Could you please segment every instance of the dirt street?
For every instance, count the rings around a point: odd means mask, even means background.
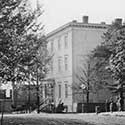
[[[98,114],[98,115],[94,113],[87,114],[49,114],[43,113],[37,114],[33,113],[35,114],[9,114],[4,115],[4,124],[2,125],[125,125],[125,119],[124,115],[123,117],[113,115],[105,114],[106,115]]]

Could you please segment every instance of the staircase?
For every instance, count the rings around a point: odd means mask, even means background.
[[[39,108],[41,112],[52,112],[52,108],[53,106],[52,102],[50,98],[46,98],[42,100],[40,104]]]

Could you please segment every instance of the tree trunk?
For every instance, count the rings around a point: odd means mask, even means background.
[[[87,89],[86,101],[88,104],[89,102],[89,91]]]
[[[87,87],[87,91],[86,102],[89,103],[89,80],[88,78]]]
[[[88,107],[89,109],[88,105],[89,101],[89,91],[87,89],[86,101],[87,105],[86,106],[86,112],[88,112]]]
[[[30,105],[31,101],[30,95],[31,97],[30,88],[30,82],[29,80],[28,92],[28,109],[30,114],[31,110],[31,103]]]
[[[12,102],[14,107],[16,108],[17,104],[17,95],[16,90],[15,81],[12,81],[12,90],[13,88],[12,93]]]
[[[1,101],[1,109],[2,107],[1,116],[1,125],[3,125],[3,118],[4,112],[5,100]]]
[[[121,104],[121,110],[122,112],[124,107],[124,103],[123,92],[123,86],[122,89],[120,92]]]
[[[121,86],[120,90],[119,95],[121,99],[120,103],[121,105],[121,110],[122,112],[124,107],[124,103],[123,90],[123,80],[120,80],[120,84]]]
[[[39,87],[37,83],[37,113],[41,112],[39,110]]]
[[[37,84],[37,113],[39,114],[40,113],[39,106],[40,101],[39,94],[39,86],[38,73],[38,66],[37,69],[37,82],[36,80]]]

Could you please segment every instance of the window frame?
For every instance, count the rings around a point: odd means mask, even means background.
[[[64,58],[64,63],[65,71],[69,70],[68,69],[68,55],[65,55]]]
[[[65,83],[65,98],[68,98],[68,81],[63,82]]]
[[[53,60],[51,60],[50,69],[51,69],[51,73],[53,73],[53,68],[54,70],[53,65]]]
[[[66,50],[68,47],[68,35],[67,33],[64,37],[64,46]]]
[[[53,52],[54,48],[54,43],[55,42],[51,41],[51,52]]]
[[[61,64],[62,62],[62,57],[58,57],[58,72],[61,72],[62,68]]]
[[[58,41],[58,50],[61,50],[61,38],[59,37],[57,41]]]
[[[60,99],[62,95],[61,94],[61,83],[59,83],[58,88],[58,96]]]

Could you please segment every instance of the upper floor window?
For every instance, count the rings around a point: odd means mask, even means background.
[[[69,97],[68,96],[68,89],[67,80],[65,83],[65,98]]]
[[[0,99],[8,99],[12,98],[12,89],[1,89],[0,92]]]
[[[61,66],[62,58],[60,56],[58,59],[58,69],[59,73],[61,70]]]
[[[53,43],[54,44],[52,40],[51,43],[51,52],[53,52],[54,47]]]
[[[59,84],[59,98],[61,98],[61,84]]]
[[[44,86],[45,98],[47,97],[47,84],[44,84]]]
[[[58,42],[58,50],[62,49],[61,48],[61,39],[59,37]]]
[[[65,35],[64,38],[64,47],[67,48],[68,48],[68,35]]]
[[[5,99],[6,97],[6,90],[5,89],[3,90],[4,89],[0,90],[0,99]]]
[[[68,69],[68,57],[69,56],[65,55],[64,59],[65,71],[69,70]]]
[[[50,69],[51,67],[51,71],[53,74],[53,60],[51,60]]]

